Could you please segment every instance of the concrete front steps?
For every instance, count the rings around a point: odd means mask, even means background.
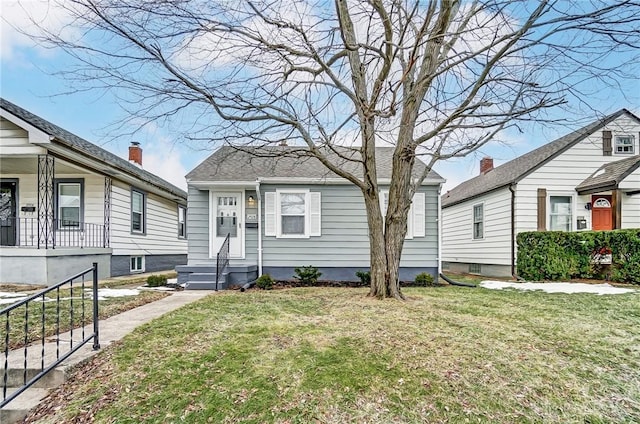
[[[31,410],[38,406],[41,400],[46,397],[50,389],[60,386],[66,379],[66,367],[62,366],[52,370],[12,401],[0,410],[0,424],[12,424],[20,422],[26,417]],[[24,380],[23,369],[10,369],[8,373],[6,397],[17,391],[22,385]],[[27,381],[40,372],[40,369],[27,368]],[[0,370],[0,374],[4,375],[4,370]]]
[[[240,286],[257,278],[257,265],[228,266],[224,273],[221,276],[216,287],[216,265],[202,264],[204,265],[187,265],[177,266],[176,270],[178,274],[177,283],[184,284],[185,290],[224,290],[236,286]]]

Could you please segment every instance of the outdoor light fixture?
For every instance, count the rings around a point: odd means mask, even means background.
[[[247,203],[249,207],[254,207],[255,205],[255,200],[254,196],[250,195],[248,198],[248,199]]]

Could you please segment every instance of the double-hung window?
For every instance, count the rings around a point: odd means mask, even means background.
[[[549,197],[550,212],[549,217],[549,229],[553,231],[572,231],[572,196],[555,196],[553,195]]]
[[[473,239],[484,239],[484,215],[483,204],[473,205]]]
[[[279,238],[305,238],[321,235],[321,192],[314,192],[304,189],[286,189],[273,192],[265,192],[265,236],[275,236]]]
[[[58,228],[79,228],[83,212],[82,206],[83,202],[83,180],[56,180],[56,217],[58,221]]]
[[[624,154],[633,155],[635,152],[635,144],[634,146],[635,141],[633,135],[622,135],[615,137],[615,145],[614,149],[616,154]]]
[[[280,215],[280,221],[281,235],[286,236],[304,236],[306,233],[306,193],[302,192],[291,192],[289,193],[280,193],[279,199]]]
[[[181,238],[186,238],[186,208],[183,206],[178,205],[178,237]]]
[[[146,229],[145,225],[146,215],[146,195],[141,191],[135,189],[131,189],[131,229],[132,233],[139,233],[144,234]]]

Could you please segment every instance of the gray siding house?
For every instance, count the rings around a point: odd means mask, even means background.
[[[240,284],[254,279],[260,274],[268,274],[277,279],[293,279],[295,267],[312,265],[320,269],[324,280],[357,280],[355,271],[369,269],[369,245],[367,219],[361,192],[349,182],[327,170],[317,159],[305,155],[305,149],[292,146],[274,146],[257,150],[222,147],[187,175],[188,189],[188,265],[177,267],[179,281],[193,288],[214,288],[216,268],[216,258],[228,235],[229,268],[223,284]],[[413,201],[401,264],[401,280],[411,280],[420,272],[438,273],[439,259],[438,198],[443,179],[433,171],[417,191]],[[390,179],[393,148],[377,148],[378,174],[384,200]],[[342,166],[357,173],[359,163],[345,160]],[[420,161],[416,166],[416,175],[426,169]]]
[[[481,160],[480,175],[462,183],[442,196],[443,270],[494,276],[510,276],[516,274],[516,234],[526,231],[574,231],[640,228],[640,118],[627,110],[622,109],[495,168],[491,158]]]
[[[99,263],[100,278],[127,274],[171,269],[186,261],[186,192],[142,168],[142,149],[134,142],[129,149],[129,162],[55,125],[4,99],[0,100],[0,283],[53,284],[90,267],[93,261]]]

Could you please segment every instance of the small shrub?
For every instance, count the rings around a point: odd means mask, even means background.
[[[318,269],[319,268],[309,265],[311,266],[304,266],[299,268],[295,268],[295,278],[299,280],[301,284],[308,285],[314,285],[322,274]]]
[[[166,286],[167,284],[167,277],[163,275],[152,275],[147,278],[147,286],[150,287],[157,287]]]
[[[356,275],[360,280],[362,285],[365,286],[369,286],[371,283],[371,276],[369,271],[358,271],[357,270]]]
[[[424,272],[419,274],[415,277],[414,283],[418,286],[424,287],[435,286],[434,279],[432,275]]]
[[[273,278],[268,274],[262,274],[256,281],[256,287],[261,288],[259,289],[269,290],[273,288],[274,282]]]

